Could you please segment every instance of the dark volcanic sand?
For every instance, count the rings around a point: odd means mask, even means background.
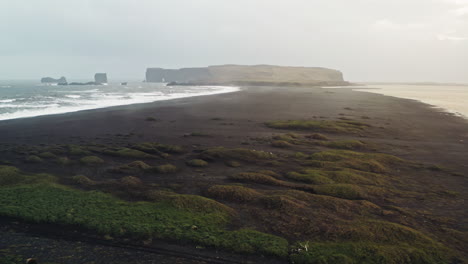
[[[264,122],[274,120],[299,119],[326,119],[349,118],[371,124],[372,128],[358,138],[378,143],[381,147],[379,151],[390,153],[409,160],[442,165],[460,174],[442,178],[433,173],[417,177],[422,189],[437,185],[460,193],[461,198],[458,202],[439,204],[428,201],[414,206],[427,208],[437,215],[445,215],[457,219],[462,230],[467,228],[468,213],[462,201],[468,198],[468,182],[466,177],[460,175],[468,175],[468,121],[459,117],[432,109],[428,105],[410,100],[400,99],[376,94],[340,89],[298,88],[254,88],[233,93],[181,99],[137,105],[117,107],[49,116],[4,121],[0,121],[0,144],[53,144],[68,143],[83,144],[93,142],[107,144],[130,141],[153,141],[168,144],[184,145],[189,149],[212,146],[240,147],[248,143],[250,148],[256,148],[255,138],[269,136],[280,131],[265,127]],[[193,132],[209,134],[210,137],[183,136]],[[278,150],[264,146],[257,147],[269,151]],[[158,121],[147,121],[146,117],[154,117]],[[5,241],[0,240],[0,248],[4,246]],[[129,138],[121,136],[133,133]]]

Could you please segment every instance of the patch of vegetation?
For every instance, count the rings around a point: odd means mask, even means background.
[[[305,242],[296,244],[295,248],[296,253],[291,254],[291,262],[299,264],[333,264],[337,263],[344,264],[357,264],[361,263],[376,264],[384,263],[391,264],[426,264],[449,263],[449,261],[440,250],[433,251],[428,249],[422,250],[416,247],[402,243],[392,244],[357,242],[350,242],[338,243],[334,242],[322,243],[314,243]]]
[[[200,132],[192,132],[188,135],[194,137],[212,137],[212,135],[206,133]]]
[[[72,177],[71,176],[71,180],[75,183],[79,185],[85,186],[90,187],[88,186],[93,186],[97,184],[97,182],[92,180],[86,176],[84,175],[76,175]]]
[[[331,148],[344,149],[350,150],[361,149],[365,149],[367,145],[364,143],[360,141],[356,140],[345,140],[341,141],[337,141],[323,142],[317,143],[317,144]]]
[[[81,157],[80,161],[82,164],[90,166],[95,165],[103,164],[104,162],[104,160],[96,156],[86,156],[82,158]]]
[[[144,172],[144,171],[149,170],[153,167],[149,165],[142,161],[133,161],[135,162],[128,163],[115,168],[112,168],[111,171],[117,173],[124,173],[128,174]]]
[[[71,164],[72,162],[69,158],[65,157],[58,157],[53,161],[56,163],[63,166]]]
[[[303,173],[294,172],[290,172],[286,174],[286,177],[294,180],[312,184],[330,184],[335,183],[334,181],[327,177],[327,173],[323,171],[315,170],[306,170],[308,171],[303,171]]]
[[[171,164],[163,164],[165,165],[161,165],[153,167],[152,170],[159,173],[166,174],[173,173],[177,172],[178,168],[175,166]]]
[[[86,156],[91,155],[91,152],[89,151],[84,147],[76,145],[67,145],[68,152],[70,155],[77,156]]]
[[[225,165],[230,167],[235,168],[239,167],[242,165],[238,162],[233,160],[229,160],[225,162]]]
[[[254,162],[258,160],[270,160],[276,158],[276,155],[270,152],[267,152],[242,148],[234,148],[214,147],[216,148],[211,148],[204,151],[200,154],[200,158],[206,160],[214,160],[218,159],[225,160],[239,160],[249,162]]]
[[[258,184],[276,185],[281,186],[287,184],[287,183],[276,179],[273,177],[269,175],[255,172],[243,172],[245,173],[241,173],[234,175],[233,174],[230,178],[237,181],[245,182],[260,183]]]
[[[184,152],[184,149],[181,147],[176,145],[172,145],[162,144],[154,142],[145,142],[143,143],[137,144],[132,146],[132,148],[141,151],[148,153],[162,155],[162,157],[164,153],[179,154]]]
[[[186,163],[188,166],[197,167],[204,167],[208,166],[208,162],[205,161],[200,159],[193,159],[191,160],[186,162]]]
[[[208,196],[218,199],[224,200],[232,202],[243,203],[250,202],[255,200],[262,196],[262,194],[253,189],[241,186],[227,185],[217,185],[210,187],[207,191]]]
[[[128,186],[139,186],[143,184],[143,182],[138,177],[132,176],[126,176],[120,179],[120,183],[121,183]]]
[[[319,167],[332,168],[349,168],[364,171],[378,173],[382,173],[387,171],[389,166],[403,163],[406,162],[397,157],[391,155],[378,153],[366,153],[343,150],[330,150],[312,154],[309,158],[316,162],[308,164],[314,164]]]
[[[322,185],[317,185],[313,187],[314,191],[318,194],[326,195],[346,199],[354,200],[358,199],[362,199],[366,196],[365,195],[360,187],[356,185],[350,184],[326,184]]]
[[[116,148],[118,149],[108,150],[107,150],[102,153],[113,156],[129,158],[142,159],[147,159],[156,158],[155,156],[136,149],[124,148]]]
[[[286,141],[282,140],[276,140],[271,143],[271,144],[273,147],[282,148],[288,148],[293,146],[292,144]]]
[[[0,186],[5,186],[23,184],[29,184],[47,182],[53,182],[57,179],[55,177],[49,174],[41,173],[43,174],[30,174],[22,172],[17,168],[12,166],[8,166],[0,165]]]
[[[58,157],[54,154],[50,152],[41,152],[43,153],[39,153],[38,156],[43,159],[53,159]]]
[[[287,121],[279,121],[267,122],[266,125],[271,128],[282,129],[310,130],[315,131],[338,132],[358,132],[371,125],[355,121],[347,121],[339,120],[341,121],[318,120],[289,120]]]
[[[288,251],[288,242],[284,239],[276,236],[245,229],[229,231],[224,228],[230,222],[230,212],[220,208],[210,211],[210,205],[207,201],[215,202],[207,198],[192,196],[183,196],[177,197],[170,201],[150,202],[125,202],[109,195],[95,191],[81,191],[58,185],[41,184],[33,185],[14,186],[6,188],[0,188],[0,215],[24,220],[35,223],[49,223],[61,225],[71,225],[94,231],[102,235],[108,235],[114,237],[127,237],[141,239],[158,238],[179,241],[189,241],[203,245],[226,249],[242,253],[258,253],[276,256],[285,257]]]
[[[31,163],[42,163],[43,161],[44,160],[39,157],[35,155],[29,155],[31,156],[27,156],[25,160],[26,162]]]
[[[314,133],[312,134],[307,136],[307,138],[309,138],[317,140],[321,140],[325,141],[330,139],[326,136],[322,134],[318,133]]]

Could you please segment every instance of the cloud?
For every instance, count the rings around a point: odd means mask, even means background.
[[[438,34],[437,37],[438,40],[443,41],[454,41],[456,42],[461,41],[468,40],[468,37],[456,36],[452,35]]]
[[[426,27],[426,25],[422,23],[406,23],[408,24],[399,23],[386,19],[380,19],[382,20],[375,21],[373,25],[373,28],[379,30],[385,31],[386,30],[417,30]]]

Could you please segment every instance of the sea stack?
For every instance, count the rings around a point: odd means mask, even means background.
[[[107,74],[105,73],[96,73],[94,77],[96,85],[97,84],[107,84],[108,82],[107,78]]]
[[[67,84],[67,81],[65,77],[63,76],[58,79],[55,79],[51,77],[45,77],[41,78],[41,83],[50,84],[57,84],[62,85]]]

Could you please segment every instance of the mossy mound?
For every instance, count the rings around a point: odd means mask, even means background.
[[[205,161],[200,159],[193,159],[191,160],[186,162],[186,163],[188,166],[197,167],[204,167],[208,166],[208,162]]]
[[[29,184],[45,182],[55,182],[57,178],[51,175],[43,173],[39,174],[31,174],[22,172],[17,168],[12,166],[8,166],[0,165],[0,186],[5,186],[23,184]]]
[[[76,184],[84,186],[93,186],[97,184],[97,182],[92,180],[86,176],[84,175],[76,175],[72,177],[71,178],[72,182],[74,182]]]
[[[366,196],[363,190],[358,185],[348,184],[325,184],[323,185],[318,185],[313,187],[313,190],[318,194],[327,195],[345,199],[349,199],[353,200],[358,199],[364,199]]]
[[[54,159],[58,157],[54,154],[50,152],[42,152],[38,154],[39,157],[43,159]]]
[[[164,153],[179,154],[184,152],[184,149],[181,147],[176,145],[172,145],[162,144],[154,142],[145,142],[143,143],[137,144],[132,146],[132,148],[141,151],[148,153],[154,154],[163,155]]]
[[[104,160],[99,157],[95,156],[86,156],[82,158],[81,157],[80,161],[82,164],[90,166],[103,164],[104,162]]]
[[[215,247],[241,253],[259,253],[281,257],[285,257],[288,252],[288,242],[284,239],[276,236],[245,229],[231,231],[224,229],[231,219],[229,210],[221,204],[215,208],[216,201],[196,196],[177,195],[169,201],[147,202],[125,202],[110,195],[95,191],[86,192],[58,185],[39,184],[33,185],[14,186],[6,188],[0,188],[0,215],[20,219],[34,223],[49,223],[58,225],[73,226],[93,231],[98,234],[139,239],[157,238],[178,241],[190,241],[197,244]]]
[[[429,249],[423,249],[401,243],[397,244],[368,243],[364,242],[348,242],[338,243],[334,242],[324,243],[315,243],[303,242],[295,245],[293,251],[295,251],[291,256],[291,262],[299,264],[358,264],[362,263],[375,264],[427,264],[450,263],[450,259],[443,255],[440,249],[431,250]]]
[[[102,153],[113,156],[129,158],[142,159],[151,159],[156,158],[155,156],[144,152],[139,150],[128,148],[118,148],[114,149],[106,150]]]
[[[200,158],[206,160],[215,160],[219,159],[224,160],[239,160],[249,162],[254,162],[260,160],[271,160],[277,157],[273,153],[256,150],[247,149],[243,148],[231,148],[217,147],[215,148],[211,148],[204,151],[200,154]]]
[[[325,141],[330,139],[326,136],[322,134],[318,133],[314,133],[305,137],[312,139],[319,140]]]
[[[310,130],[313,131],[340,132],[358,132],[371,125],[355,121],[345,121],[311,120],[289,120],[287,121],[277,121],[267,122],[266,125],[271,128],[282,129]]]
[[[285,182],[278,180],[271,176],[266,174],[255,172],[243,172],[245,173],[241,173],[234,175],[230,176],[230,179],[237,180],[235,181],[247,182],[263,184],[272,185],[277,185],[281,186],[285,184]]]
[[[312,184],[330,184],[335,183],[333,180],[327,177],[327,173],[323,171],[315,170],[308,170],[310,171],[305,171],[302,173],[294,172],[290,172],[286,174],[286,177],[294,180]]]
[[[210,187],[207,191],[207,195],[214,198],[228,201],[242,203],[254,201],[263,195],[262,194],[253,189],[241,186],[227,185],[217,185]]]
[[[125,173],[129,174],[134,173],[138,173],[143,172],[152,168],[151,166],[142,161],[133,161],[135,162],[128,163],[115,168],[112,168],[110,171],[117,173]]]
[[[271,143],[271,144],[273,147],[282,148],[288,148],[293,146],[292,144],[286,141],[282,140],[276,140]]]
[[[335,169],[344,168],[349,168],[368,172],[381,173],[388,172],[389,166],[406,163],[405,161],[397,157],[391,155],[378,153],[367,153],[344,150],[330,150],[312,154],[309,158],[314,162],[308,164],[310,165],[314,165],[318,167]]]
[[[175,166],[171,164],[166,164],[162,165],[159,165],[152,168],[151,170],[156,172],[159,173],[165,174],[174,173],[178,171],[178,168]]]
[[[137,186],[141,186],[143,183],[140,178],[133,176],[126,176],[120,179],[120,183],[127,186],[131,186],[135,187]]]
[[[316,143],[319,145],[331,148],[342,149],[353,150],[364,149],[368,146],[366,144],[361,141],[355,140],[343,140],[341,141],[333,141]]]
[[[27,156],[25,160],[26,162],[31,163],[42,163],[43,161],[44,160],[39,157],[35,155],[29,155],[31,156]]]

